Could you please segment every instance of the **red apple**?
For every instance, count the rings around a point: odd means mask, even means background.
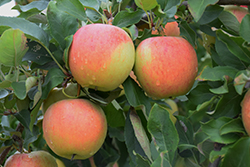
[[[235,16],[239,22],[240,24],[242,20],[245,15],[249,13],[248,12],[247,8],[233,5],[228,5],[224,7],[225,10],[231,12],[234,16],[235,14]]]
[[[195,80],[198,70],[198,65],[196,53],[193,47],[188,41],[183,38],[179,37],[152,37],[148,38],[140,43],[136,50],[136,57],[134,70],[137,78],[144,91],[153,98],[158,99],[167,98],[173,96],[185,95],[191,88]]]
[[[245,129],[249,136],[250,134],[250,91],[248,90],[244,97],[244,98],[241,104],[242,110],[242,119]]]
[[[113,90],[123,83],[130,73],[132,69],[134,64],[135,54],[135,49],[132,40],[126,32],[120,28],[112,25],[100,24],[91,24],[82,27],[74,34],[72,44],[69,53],[69,66],[73,76],[78,83],[83,87],[87,87],[97,89],[101,91],[109,91]]]
[[[33,151],[35,152],[27,153],[17,153],[13,155],[10,156],[6,161],[4,165],[4,167],[57,167],[57,164],[55,158],[47,152],[43,151]]]
[[[107,123],[105,115],[101,107],[87,100],[83,99],[66,99],[57,102],[51,105],[47,110],[44,116],[43,123],[43,127],[44,137],[49,147],[58,155],[62,157],[70,159],[74,156],[74,159],[86,159],[94,155],[100,148],[104,142],[106,136],[107,130]]]
[[[170,36],[180,36],[180,27],[179,29],[178,24],[175,20],[174,22],[168,22],[164,27],[162,33],[161,31],[161,35]],[[152,31],[152,34],[158,34],[158,32],[159,31],[156,30]],[[176,15],[175,18],[178,18]]]

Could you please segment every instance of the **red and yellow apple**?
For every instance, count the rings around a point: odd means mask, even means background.
[[[248,10],[247,8],[233,5],[228,5],[224,7],[225,10],[230,12],[236,17],[239,22],[240,24],[242,20],[245,15],[248,14]]]
[[[95,89],[102,91],[110,91],[115,89],[121,85],[129,75],[132,69],[134,64],[135,54],[135,50],[134,45],[131,39],[127,33],[122,29],[118,27],[112,25],[102,24],[91,24],[82,27],[74,34],[72,44],[69,51],[69,67],[75,80],[83,87],[87,87]]]
[[[58,155],[62,157],[70,159],[74,156],[74,159],[86,159],[94,155],[100,148],[104,142],[106,136],[107,130],[107,123],[105,115],[101,107],[85,99],[66,99],[57,102],[51,105],[47,110],[44,116],[43,122],[43,126],[44,138],[51,149]]]
[[[44,151],[33,151],[35,152],[27,153],[17,153],[10,156],[6,161],[4,165],[4,167],[57,167],[56,159],[50,154],[48,152]]]
[[[248,90],[243,99],[241,103],[242,111],[242,118],[243,124],[247,133],[248,133],[249,136],[250,134],[250,91]]]
[[[195,80],[198,70],[198,64],[196,52],[192,46],[188,41],[183,38],[179,37],[152,37],[146,39],[140,43],[136,50],[136,56],[134,70],[136,77],[146,94],[151,97],[155,99],[160,99],[182,95],[185,95],[191,88]]]
[[[180,36],[180,27],[179,29],[177,21],[172,21],[174,22],[169,22],[164,26],[163,30],[162,30],[160,35],[171,36]],[[157,32],[159,31],[156,30],[152,31],[152,34],[156,34],[155,35],[159,33]]]

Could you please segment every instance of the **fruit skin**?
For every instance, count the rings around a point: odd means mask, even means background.
[[[135,74],[140,84],[147,95],[155,99],[160,99],[182,95],[186,94],[191,88],[195,80],[198,70],[198,63],[196,53],[192,46],[188,41],[183,38],[179,37],[152,37],[148,38],[140,43],[136,50],[136,57],[134,69]]]
[[[168,22],[164,27],[162,33],[161,31],[161,35],[170,36],[180,36],[180,27],[179,29],[177,21],[172,21],[174,22]],[[159,33],[157,32],[159,31],[156,30],[152,31],[152,34],[156,34],[155,35]],[[178,18],[176,15],[175,18]]]
[[[249,136],[250,134],[250,91],[248,90],[243,99],[241,103],[242,111],[242,118],[243,124],[247,133],[248,133]]]
[[[130,37],[125,31],[118,27],[112,25],[100,24],[91,24],[82,27],[74,34],[72,44],[69,53],[69,66],[73,76],[78,83],[83,87],[87,87],[100,90],[101,91],[109,91],[113,90],[123,83],[130,73],[132,69],[134,64],[135,54],[135,50],[134,45]]]
[[[88,100],[82,99],[66,99],[57,102],[51,105],[47,110],[44,116],[43,122],[43,126],[44,138],[51,149],[58,155],[65,158],[70,159],[75,154],[74,159],[86,159],[90,157],[96,153],[100,148],[104,142],[106,136],[107,130],[107,123],[106,118],[102,109],[100,106],[96,105]]]
[[[224,7],[225,10],[231,12],[234,16],[235,14],[235,16],[239,22],[240,24],[242,20],[245,15],[249,13],[248,12],[247,8],[238,6],[230,5],[228,5]]]
[[[35,151],[27,154],[25,153],[17,153],[13,155],[10,156],[6,161],[4,165],[4,167],[46,167],[44,166],[51,167],[57,167],[57,164],[55,158],[47,152],[45,151]]]
[[[64,164],[61,160],[56,158],[56,162],[58,166],[59,167],[66,167]]]

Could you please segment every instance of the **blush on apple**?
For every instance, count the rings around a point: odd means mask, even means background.
[[[183,38],[179,37],[152,37],[146,39],[140,43],[136,50],[136,57],[134,71],[138,81],[147,95],[153,97],[151,98],[159,99],[184,95],[190,90],[195,80],[198,70],[198,63],[196,53],[193,47],[188,41]]]
[[[124,82],[129,75],[132,69],[134,64],[135,54],[135,50],[134,45],[131,39],[127,33],[122,29],[118,27],[112,25],[100,24],[91,24],[82,27],[74,34],[72,44],[69,53],[69,66],[73,76],[78,83],[83,87],[87,87],[95,89],[102,91],[110,91],[116,89],[120,84]]]
[[[242,20],[245,15],[249,13],[248,12],[247,8],[233,5],[228,5],[224,7],[225,10],[230,12],[236,17],[239,22],[240,24]]]

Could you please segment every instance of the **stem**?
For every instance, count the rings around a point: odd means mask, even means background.
[[[96,167],[96,165],[94,161],[94,157],[93,156],[89,158],[90,163],[91,167]]]
[[[148,19],[148,23],[151,30],[152,28],[150,17],[148,13],[148,12],[143,9],[146,13]]]

